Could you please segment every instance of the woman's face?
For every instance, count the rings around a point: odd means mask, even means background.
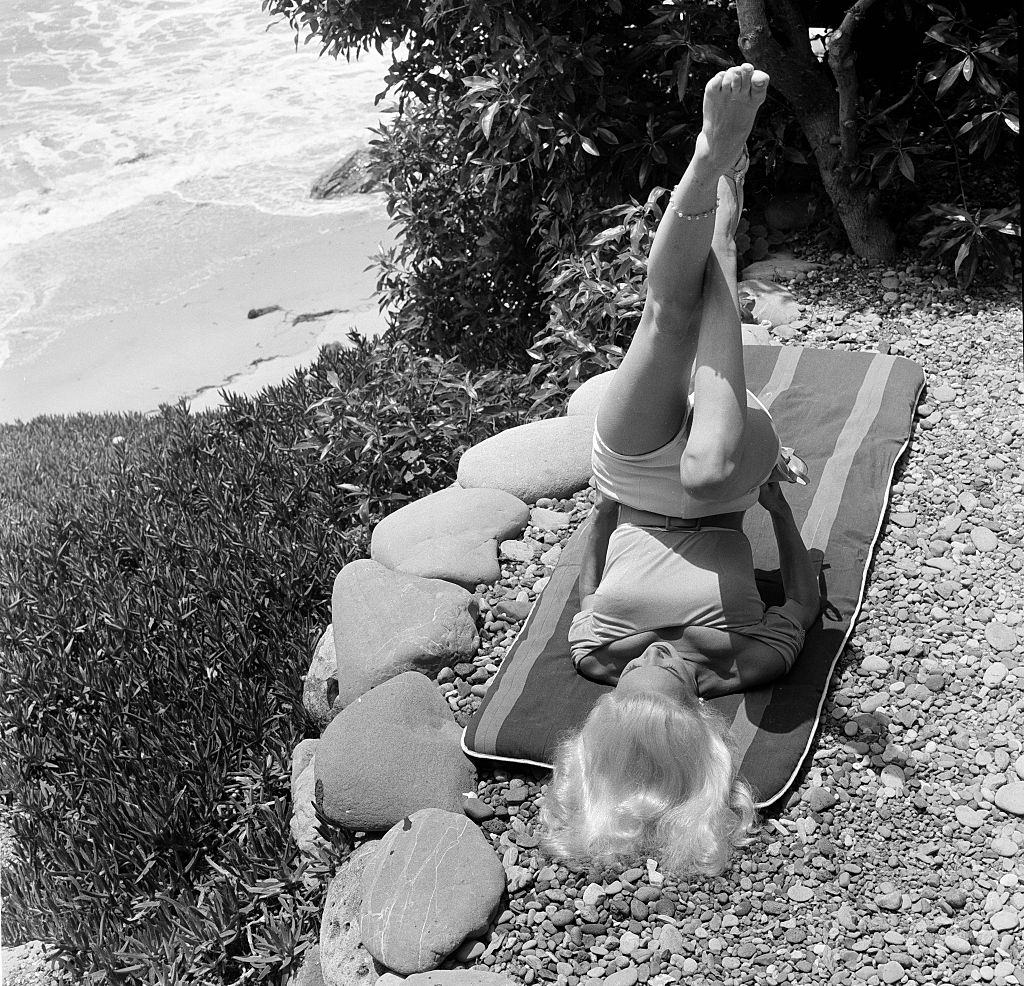
[[[641,692],[655,692],[678,701],[682,705],[695,705],[697,701],[697,686],[692,666],[668,643],[657,642],[652,644],[638,657],[629,662],[620,673],[617,689],[620,693]]]

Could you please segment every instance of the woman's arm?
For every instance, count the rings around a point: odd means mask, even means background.
[[[790,507],[777,483],[767,483],[762,486],[759,501],[770,513],[779,550],[780,568],[786,598],[785,611],[796,619],[805,630],[812,625],[820,612],[821,598],[818,577],[795,521]]]
[[[609,540],[612,533],[617,525],[619,503],[598,492],[590,520],[590,528],[581,563],[579,584],[581,601],[581,609],[588,609],[592,602],[592,598],[598,587],[603,574]]]

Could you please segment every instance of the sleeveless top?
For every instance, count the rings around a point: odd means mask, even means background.
[[[698,499],[684,490],[680,478],[681,459],[689,434],[692,418],[692,400],[681,429],[672,440],[657,450],[640,455],[624,455],[611,450],[600,437],[595,420],[592,454],[592,468],[596,490],[618,502],[639,509],[669,516],[692,518],[748,509],[757,502],[759,488],[771,473],[779,457],[781,445],[770,414],[757,397],[747,391],[747,409],[745,435],[746,450],[739,468],[731,475],[727,491],[712,500]]]

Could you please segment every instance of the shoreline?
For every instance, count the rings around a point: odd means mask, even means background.
[[[221,388],[250,395],[315,359],[321,345],[344,340],[351,327],[368,336],[378,335],[385,326],[374,299],[376,274],[367,268],[372,255],[392,242],[383,194],[366,194],[342,198],[312,215],[274,215],[250,207],[188,202],[174,195],[160,195],[87,227],[49,236],[14,254],[3,273],[17,284],[30,285],[38,300],[31,310],[15,315],[4,332],[13,352],[0,367],[0,424],[41,415],[125,411],[152,412],[162,404],[187,399],[195,412],[219,406]],[[252,309],[271,309],[260,317],[248,318]]]

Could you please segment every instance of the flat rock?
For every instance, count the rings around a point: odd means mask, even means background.
[[[1007,676],[1009,670],[1007,665],[1000,661],[995,661],[984,670],[983,677],[983,684],[990,688],[998,686]]]
[[[301,852],[309,853],[319,846],[324,848],[328,843],[318,831],[315,809],[315,756],[308,761],[300,774],[294,778],[292,785],[292,812],[290,820],[290,831]]]
[[[291,770],[291,782],[293,789],[298,779],[312,761],[319,743],[319,739],[302,739],[293,750]]]
[[[790,279],[801,273],[805,273],[811,270],[821,269],[823,265],[799,259],[786,253],[778,253],[753,263],[747,266],[741,273],[741,279],[778,280]]]
[[[434,676],[440,668],[473,658],[480,644],[475,621],[477,607],[475,597],[465,589],[444,580],[426,579],[393,571],[372,560],[363,559],[346,565],[335,580],[332,601],[334,639],[338,670],[338,701],[343,708],[378,684],[412,669]]]
[[[386,833],[362,877],[363,899],[360,914],[361,940],[376,959],[395,972],[409,974],[434,969],[467,939],[483,937],[500,907],[506,885],[503,865],[478,827],[464,815],[426,808],[403,819]]]
[[[916,514],[912,512],[907,512],[894,512],[890,514],[890,519],[893,524],[902,528],[912,528],[916,526],[917,520]]]
[[[596,419],[600,403],[615,372],[611,370],[596,375],[583,382],[570,396],[566,408],[566,414],[572,416],[582,416],[587,418],[592,422]]]
[[[1024,816],[1024,781],[1005,784],[996,791],[994,800],[997,807],[1004,811],[1017,816]]]
[[[341,708],[338,696],[338,682],[334,632],[333,626],[329,624],[320,637],[315,647],[311,663],[304,680],[303,693],[303,705],[308,717],[318,731],[322,731]]]
[[[342,865],[328,887],[320,929],[320,964],[325,986],[356,986],[378,982],[380,970],[371,954],[361,945],[359,917],[363,891],[362,881],[365,868],[377,851],[378,842],[369,842],[357,848]]]
[[[426,578],[443,579],[473,591],[478,584],[491,584],[501,577],[497,554],[497,542],[520,535],[527,522],[530,513],[525,503],[500,489],[469,489],[453,486],[408,504],[383,519],[373,530],[370,555],[373,560],[393,570]]]
[[[972,541],[979,552],[988,552],[995,551],[998,547],[998,539],[995,533],[989,529],[984,527],[975,527],[970,530],[970,536]]]
[[[749,324],[745,323],[741,325],[741,336],[743,345],[771,345],[773,341],[766,324]],[[611,982],[610,976],[605,982]]]
[[[795,297],[785,288],[774,282],[755,278],[741,280],[738,285],[741,301],[745,294],[753,298],[753,314],[756,320],[769,322],[774,326],[785,325],[800,318],[801,309]]]
[[[375,832],[389,828],[410,813],[427,807],[463,814],[463,793],[475,790],[476,771],[460,747],[461,732],[447,704],[431,680],[416,672],[405,672],[365,694],[341,711],[325,730],[314,761],[317,801],[325,816],[349,829]]]
[[[954,813],[958,821],[961,824],[970,829],[978,829],[984,824],[985,816],[980,812],[969,805],[959,804],[954,808]]]
[[[890,651],[895,654],[907,654],[913,647],[914,643],[913,639],[904,635],[895,635],[890,640]]]
[[[414,974],[404,978],[388,972],[378,980],[378,986],[517,986],[515,981],[505,976],[476,969],[453,969],[449,970],[435,970]]]
[[[529,522],[531,526],[540,530],[553,532],[566,529],[570,526],[571,518],[569,513],[548,508],[534,507],[529,514]]]
[[[504,431],[468,449],[461,458],[457,473],[458,483],[467,489],[483,487],[505,491],[527,503],[532,503],[544,497],[566,499],[588,485],[591,475],[592,421],[579,415],[558,418],[539,420]]]
[[[947,385],[939,385],[933,390],[929,389],[929,395],[935,402],[945,403],[954,401],[957,395],[955,390],[951,387]]]
[[[862,661],[860,665],[860,670],[867,674],[884,674],[888,672],[890,667],[889,662],[883,658],[877,655],[868,655]]]
[[[985,638],[995,651],[1011,651],[1017,644],[1017,635],[1014,629],[1003,623],[993,620],[985,626]]]

